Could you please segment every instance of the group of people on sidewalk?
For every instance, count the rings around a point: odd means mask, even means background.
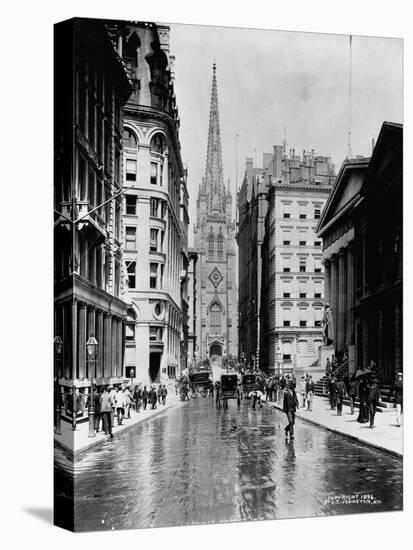
[[[353,374],[347,385],[342,377],[330,374],[328,381],[328,395],[331,410],[337,410],[337,415],[341,416],[344,399],[348,396],[350,403],[350,412],[353,416],[357,397],[359,400],[359,413],[356,421],[363,423],[370,423],[370,428],[375,428],[374,424],[377,407],[381,399],[381,394],[377,376],[374,372],[358,378]],[[394,397],[395,402],[396,418],[397,426],[401,426],[401,420],[403,400],[403,394],[402,373],[397,373],[395,382],[390,392],[390,397]]]
[[[114,386],[106,386],[96,389],[93,394],[94,416],[94,427],[97,433],[103,430],[108,437],[113,437],[112,429],[115,423],[115,416],[117,421],[117,425],[123,425],[124,419],[131,419],[131,409],[140,414],[141,409],[146,410],[149,405],[152,410],[157,408],[157,405],[166,405],[166,400],[168,392],[165,385],[153,386],[142,386],[142,384],[131,386],[120,385]],[[65,412],[71,416],[73,420],[72,425],[76,430],[76,419],[79,413],[84,414],[85,407],[90,409],[90,393],[86,396],[79,392],[77,388],[72,388],[66,399],[65,408]]]

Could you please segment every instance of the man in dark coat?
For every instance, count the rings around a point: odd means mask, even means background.
[[[94,425],[96,432],[99,432],[100,423],[101,417],[101,413],[100,409],[101,403],[101,396],[102,392],[100,389],[99,391],[95,390],[94,395]]]
[[[144,388],[142,392],[142,396],[143,410],[146,410],[147,405],[149,396],[149,394],[145,385]]]
[[[105,434],[110,436],[110,438],[113,438],[112,429],[112,412],[114,403],[112,397],[109,393],[107,387],[105,387],[102,394],[99,395],[100,399],[100,403],[99,407],[103,422],[103,427]]]
[[[354,374],[350,380],[348,393],[350,400],[350,405],[351,415],[355,414],[354,413],[354,408],[357,395],[357,383]]]
[[[374,428],[374,420],[377,406],[380,400],[380,392],[377,379],[378,378],[374,377],[368,382],[367,403],[369,408],[370,418],[370,428]]]
[[[315,389],[314,380],[313,382],[312,377],[310,374],[306,382],[306,389],[305,387],[306,394],[307,406],[309,411],[312,411],[312,407]]]
[[[334,376],[333,376],[329,379],[328,388],[330,406],[331,410],[334,410],[336,406],[336,381]]]
[[[157,408],[157,392],[155,388],[156,387],[152,387],[149,392],[149,401],[151,405],[151,409],[153,410]]]
[[[342,414],[342,410],[344,397],[346,396],[346,389],[344,381],[343,381],[341,377],[336,383],[335,385],[336,399],[337,413],[340,417]]]
[[[133,394],[133,399],[135,403],[136,412],[140,412],[141,405],[142,401],[142,391],[139,385],[138,385],[136,386],[135,386]]]
[[[166,404],[166,400],[167,394],[168,394],[167,389],[165,385],[163,385],[161,391],[162,405],[164,405]]]
[[[294,438],[294,433],[295,415],[296,411],[299,407],[298,399],[297,398],[292,381],[291,380],[284,391],[283,406],[283,410],[287,416],[288,420],[288,424],[285,428],[286,438],[290,433],[290,440]]]

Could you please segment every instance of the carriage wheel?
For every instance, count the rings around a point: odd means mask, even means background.
[[[190,392],[190,397],[194,399],[198,397],[196,396],[198,396],[196,390],[195,392],[194,390]]]

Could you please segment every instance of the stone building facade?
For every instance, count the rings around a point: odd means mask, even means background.
[[[123,336],[127,307],[123,297],[122,264],[123,260],[122,241],[122,109],[132,90],[130,81],[117,49],[111,41],[107,25],[99,20],[77,18],[55,25],[55,173],[54,196],[55,221],[54,244],[54,299],[55,333],[62,341],[62,353],[56,358],[56,372],[61,388],[74,385],[86,394],[94,377],[97,385],[122,382],[124,377],[123,364],[124,353]],[[93,335],[99,344],[96,361],[87,360],[86,341]]]
[[[371,158],[346,159],[339,172],[336,184],[317,227],[318,236],[323,239],[323,260],[325,268],[325,294],[331,305],[335,322],[334,346],[336,355],[340,357],[346,353],[349,359],[349,372],[369,366],[372,360],[377,366],[380,384],[392,384],[396,372],[403,370],[402,357],[402,183],[402,151],[403,129],[401,125],[384,122]]]
[[[252,158],[247,158],[244,178],[238,196],[238,223],[237,232],[238,254],[238,307],[239,311],[238,322],[239,358],[242,365],[248,367],[262,366],[260,344],[261,319],[259,314],[261,307],[262,259],[262,245],[264,237],[266,212],[268,203],[266,198],[268,181],[267,167],[265,163],[267,157],[264,156],[263,168],[254,167]]]
[[[214,63],[213,72],[208,140],[205,176],[200,184],[197,201],[197,217],[194,232],[194,248],[198,255],[196,270],[197,289],[196,320],[197,349],[196,356],[197,362],[211,357],[218,358],[227,357],[238,358],[237,320],[236,256],[235,245],[235,222],[232,215],[232,196],[229,183],[225,189],[223,173],[216,72],[216,67]]]
[[[315,155],[313,151],[309,152],[304,151],[302,157],[293,150],[287,155],[281,146],[275,146],[273,155],[268,164],[268,209],[265,222],[265,234],[263,246],[263,271],[261,320],[262,354],[262,365],[270,372],[294,372],[298,375],[317,363],[318,348],[322,343],[322,332],[321,325],[324,302],[324,272],[322,264],[322,241],[314,232],[335,180],[334,167],[329,157]]]
[[[116,26],[117,39],[122,45],[123,58],[134,88],[124,110],[124,203],[123,207],[124,239],[124,269],[128,282],[124,298],[129,304],[126,331],[125,365],[128,372],[133,369],[137,380],[145,384],[164,382],[179,375],[181,368],[186,366],[187,340],[187,282],[188,272],[187,231],[189,221],[186,170],[182,163],[179,138],[179,119],[174,90],[173,58],[169,50],[169,28],[151,23],[134,22]]]

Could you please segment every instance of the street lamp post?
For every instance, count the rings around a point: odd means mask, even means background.
[[[60,336],[55,336],[54,341],[55,363],[55,432],[57,435],[61,435],[61,399],[59,383],[59,370],[57,366],[56,367],[57,363],[60,359],[63,347],[63,343]]]
[[[91,334],[86,344],[87,353],[89,358],[89,363],[90,367],[89,371],[89,375],[91,382],[90,398],[89,413],[89,437],[95,437],[95,421],[94,417],[95,413],[94,402],[94,378],[98,345],[97,341],[92,334]]]

